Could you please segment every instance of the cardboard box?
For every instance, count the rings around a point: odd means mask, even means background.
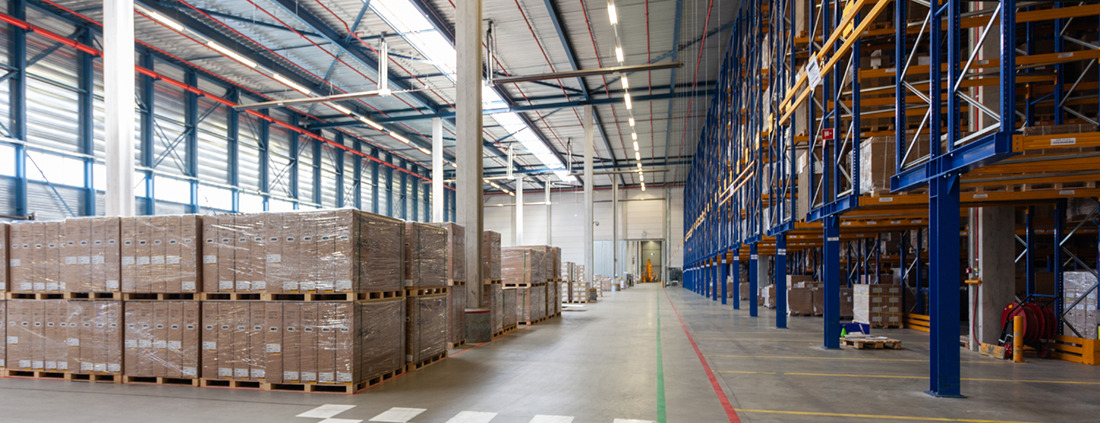
[[[220,238],[217,222],[217,216],[203,216],[200,220],[202,227],[202,232],[203,246],[201,250],[202,258],[202,286],[203,292],[220,292],[220,270],[218,265]]]
[[[251,273],[250,279],[253,290],[259,292],[271,292],[268,288],[266,273],[267,227],[268,220],[265,214],[250,215],[250,228],[247,235],[250,240],[248,256],[249,256],[249,265]]]
[[[301,321],[302,329],[299,348],[300,353],[299,368],[301,382],[306,383],[313,383],[317,382],[318,343],[318,307],[316,303],[304,303],[301,307]]]
[[[250,380],[262,380],[266,378],[266,362],[267,358],[266,347],[266,304],[262,302],[248,302],[249,312],[249,318],[247,332],[247,353],[244,357],[249,369],[249,374],[248,376]]]
[[[7,291],[9,282],[8,269],[9,258],[8,253],[10,242],[10,225],[6,223],[0,223],[0,293]],[[0,360],[3,360],[3,346],[0,346]],[[4,367],[1,363],[0,367]]]
[[[443,228],[424,223],[406,222],[405,227],[405,282],[405,286],[411,288],[441,287],[446,286],[447,254],[447,231]]]
[[[218,360],[222,357],[219,351],[219,346],[224,345],[221,317],[219,307],[219,302],[205,301],[201,303],[202,311],[202,328],[200,340],[201,342],[200,349],[201,363],[202,369],[200,373],[201,377],[214,379],[222,377],[220,373],[221,362]]]
[[[283,348],[283,339],[285,324],[283,318],[283,303],[277,302],[266,302],[264,305],[265,315],[264,352],[265,373],[264,380],[269,383],[280,383],[284,381]],[[294,304],[287,304],[287,307],[294,307]]]
[[[7,301],[0,301],[0,340],[4,340],[0,344],[0,369],[6,368],[8,364],[6,360],[7,355],[8,333],[8,326],[10,325],[14,326],[15,321],[11,320],[9,315],[7,313]],[[4,229],[0,229],[1,232]]]
[[[325,302],[318,305],[317,338],[317,383],[332,384],[336,382],[335,378],[336,336],[336,330],[339,324],[340,317],[337,313],[336,303]]]
[[[318,242],[316,238],[317,232],[317,220],[316,216],[310,213],[302,213],[300,216],[299,229],[300,227],[300,254],[298,258],[299,272],[299,289],[303,292],[316,292]]]
[[[465,261],[465,230],[463,226],[452,223],[431,223],[440,227],[447,231],[446,252],[446,264],[447,268],[446,273],[446,277],[449,282],[462,282],[466,281]]]
[[[283,305],[283,318],[284,330],[282,340],[282,358],[283,374],[282,378],[284,383],[297,383],[300,379],[301,335],[303,331],[302,322],[301,304],[290,304],[288,303]]]
[[[284,282],[283,292],[297,292],[301,289],[300,282],[302,278],[300,263],[304,254],[300,239],[300,235],[302,231],[300,214],[295,213],[287,213],[283,215],[283,231],[281,235],[283,240],[281,261],[282,263],[281,275]]]
[[[279,293],[284,291],[284,286],[286,281],[282,258],[283,246],[283,223],[284,215],[277,213],[264,213],[264,221],[263,236],[266,241],[264,247],[264,274],[266,291],[270,293]]]
[[[482,277],[483,281],[502,281],[502,257],[501,234],[493,231],[484,231],[482,238],[482,254],[484,258],[482,270]]]
[[[231,361],[232,365],[234,379],[243,380],[250,380],[250,355],[251,337],[252,329],[250,323],[250,302],[231,302],[232,306],[231,314],[234,330],[231,335],[232,339]]]
[[[362,291],[383,291],[400,290],[404,288],[405,259],[405,225],[402,221],[374,214],[361,212],[359,216],[360,225],[358,238],[359,252],[359,276],[358,286],[353,288]]]
[[[788,314],[793,315],[811,316],[815,315],[813,295],[813,288],[789,288],[787,291],[787,302]]]
[[[349,302],[332,303],[334,311],[332,323],[332,330],[335,337],[334,342],[334,362],[332,367],[335,374],[334,383],[349,384],[360,380],[362,376],[362,367],[357,365],[361,358],[362,348],[356,344],[357,333],[352,331],[359,328],[358,316],[361,312],[356,303]]]
[[[446,331],[447,320],[446,305],[447,299],[446,295],[440,294],[438,295],[407,297],[407,309],[408,315],[406,331],[406,362],[411,363],[419,363],[446,351]]]

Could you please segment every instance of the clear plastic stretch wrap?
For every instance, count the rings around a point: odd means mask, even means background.
[[[407,297],[406,350],[406,363],[419,363],[424,360],[446,351],[447,311],[447,295],[440,294],[436,295]]]
[[[400,289],[404,267],[404,224],[398,220],[350,209],[319,211],[207,216],[202,216],[203,260],[203,289],[207,292],[259,292],[274,293],[388,291]]]
[[[298,302],[208,301],[202,303],[202,378],[225,379],[287,383],[352,384],[402,368],[404,348],[404,298],[367,302]]]
[[[466,321],[465,316],[466,299],[467,295],[465,286],[453,286],[448,291],[447,295],[448,299],[447,303],[448,329],[447,343],[455,345],[465,340]]]
[[[504,288],[502,291],[502,298],[501,305],[503,326],[507,328],[512,327],[518,324],[517,305],[517,289],[513,288]]]
[[[200,317],[201,309],[199,302],[193,301],[127,301],[123,304],[124,314],[124,374],[132,376],[178,378],[199,378]]]
[[[482,250],[483,260],[482,277],[483,281],[498,281],[502,280],[502,257],[501,234],[493,231],[484,231],[482,238]]]
[[[566,282],[571,282],[577,279],[576,270],[576,264],[573,262],[564,262],[561,267],[561,279]]]
[[[0,292],[8,291],[8,239],[10,228],[9,224],[0,222]],[[2,354],[0,354],[0,359],[2,359]]]
[[[431,223],[440,227],[447,231],[446,251],[446,260],[447,264],[446,277],[448,281],[459,282],[465,282],[467,278],[465,268],[465,230],[463,226],[453,223]]]
[[[1097,339],[1097,326],[1100,321],[1100,313],[1098,313],[1097,292],[1091,288],[1097,283],[1097,277],[1088,271],[1068,271],[1063,274],[1064,285],[1063,302],[1067,307],[1064,318],[1066,325],[1064,332],[1067,336],[1079,336],[1086,339]],[[1082,295],[1086,296],[1072,308],[1068,308]]]
[[[120,301],[48,300],[9,300],[7,306],[7,345],[6,358],[9,369],[53,371],[92,374],[119,374],[122,370],[122,306]]]
[[[543,264],[543,259],[546,255],[534,249],[523,247],[507,247],[502,250],[502,271],[503,283],[511,285],[519,285],[545,282]]]
[[[561,305],[563,300],[562,293],[562,288],[566,286],[566,283],[562,282],[553,282],[548,288],[548,296],[551,296],[548,300],[548,314],[559,314],[561,311]]]
[[[531,246],[521,246],[516,248],[523,248],[535,250],[534,259],[536,263],[534,284],[554,279],[560,278],[561,267],[560,258],[560,248],[542,245],[533,245]]]
[[[901,286],[881,284],[872,285],[862,284],[854,284],[853,289],[853,322],[867,323],[873,326],[900,326],[902,317],[901,302],[902,297]]]
[[[198,215],[183,215],[181,216],[150,216],[122,218],[120,223],[121,233],[121,269],[122,291],[129,293],[179,293],[202,292],[203,288],[197,269],[200,259],[200,224]]]
[[[405,226],[405,257],[405,287],[410,288],[441,287],[446,286],[448,234],[444,228],[430,224],[407,222]]]
[[[488,289],[485,290],[489,299],[489,303],[491,318],[491,324],[493,333],[498,333],[502,331],[504,326],[504,311],[503,306],[504,302],[502,284],[491,284]]]
[[[532,290],[533,302],[533,307],[535,311],[535,315],[537,319],[542,319],[548,317],[548,308],[547,301],[549,284],[533,286]]]
[[[533,291],[533,287],[518,287],[509,289],[515,289],[516,300],[516,304],[515,308],[518,321],[523,322],[532,322],[538,319],[534,306],[535,298]]]
[[[890,192],[890,177],[895,174],[896,160],[895,137],[891,136],[884,137],[872,137],[860,141],[859,162],[860,194],[878,194]],[[928,135],[919,136],[914,146],[911,137],[908,137],[907,146],[913,146],[905,155],[905,163],[911,163],[928,154],[929,146]]]
[[[10,270],[9,290],[13,292],[42,292],[49,293],[72,292],[116,292],[120,290],[119,253],[119,219],[95,217],[52,222],[18,222],[10,225],[10,255],[8,263]]]
[[[9,322],[7,318],[7,301],[0,300],[0,340],[5,340],[0,343],[0,369],[6,368],[7,364],[6,362],[7,352],[7,341],[8,326]]]
[[[551,268],[553,273],[549,278],[560,280],[564,279],[564,276],[562,272],[562,256],[560,247],[551,247],[551,250],[553,263]]]

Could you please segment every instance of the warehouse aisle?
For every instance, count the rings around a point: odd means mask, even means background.
[[[357,421],[496,423],[561,422],[720,422],[728,419],[664,291],[656,285],[645,285],[606,295],[600,303],[572,307],[560,317],[514,333],[493,342],[454,353],[449,359],[385,383],[357,396],[260,392],[239,390],[77,383],[31,380],[0,379],[0,408],[5,422],[67,421],[78,415],[89,421],[138,422],[251,421],[313,423],[334,416],[326,423],[350,423]],[[328,403],[329,407],[311,411]]]
[[[1100,392],[1100,367],[1082,365],[1060,360],[1028,359],[1028,363],[1018,364],[988,358],[969,351],[962,351],[962,392],[967,399],[936,399],[923,393],[928,387],[928,335],[908,329],[872,330],[902,341],[903,350],[821,350],[821,318],[789,317],[789,329],[774,329],[774,312],[761,307],[759,318],[749,318],[747,301],[738,311],[683,289],[672,288],[668,293],[742,421],[771,422],[932,421],[1009,422],[1093,422],[1100,411],[1094,397]]]

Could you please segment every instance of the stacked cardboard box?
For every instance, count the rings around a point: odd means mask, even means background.
[[[201,376],[208,379],[257,381],[271,383],[361,384],[372,378],[400,370],[404,367],[405,339],[405,298],[364,302],[272,302],[250,301],[207,301],[202,303]]]
[[[1070,336],[1076,336],[1073,330],[1068,329],[1071,325],[1081,337],[1087,339],[1098,339],[1097,326],[1100,322],[1100,313],[1098,313],[1098,294],[1096,290],[1090,290],[1097,282],[1097,277],[1087,271],[1070,271],[1063,273],[1064,291],[1063,303],[1067,307],[1064,319],[1067,326],[1064,333]],[[1088,292],[1089,294],[1072,308],[1068,307],[1081,296]]]
[[[123,305],[124,321],[123,373],[128,376],[178,378],[198,378],[200,339],[200,305],[198,301],[127,301]]]
[[[405,359],[408,365],[413,366],[446,352],[447,326],[447,296],[442,294],[418,296],[407,297],[406,342],[406,355]]]
[[[846,288],[842,287],[840,290],[839,316],[843,318],[849,318],[853,317],[853,308],[854,304],[853,293],[853,288]],[[815,308],[820,307],[821,312],[817,314],[823,314],[824,304],[818,304],[816,298],[820,297],[823,299],[823,295],[815,295]]]
[[[760,295],[759,300],[761,305],[767,308],[772,309],[776,308],[776,298],[775,285],[767,285],[767,286],[758,288],[760,292],[759,295]]]
[[[483,301],[483,305],[487,306],[490,310],[490,315],[491,329],[494,334],[501,333],[504,329],[504,313],[503,304],[504,302],[502,284],[491,284],[484,286],[483,295],[488,301]]]
[[[528,287],[505,288],[505,290],[514,290],[516,298],[516,310],[518,321],[530,324],[541,320],[547,317],[547,303],[546,298],[547,292],[547,284]]]
[[[485,281],[498,281],[502,280],[502,257],[501,236],[499,233],[491,231],[484,231],[482,238],[482,253],[483,257],[482,278]]]
[[[117,292],[120,288],[119,218],[76,218],[55,222],[21,222],[10,225],[10,258],[8,262],[10,269],[9,291],[18,293],[37,292],[53,293],[70,292]]]
[[[536,272],[537,279],[533,280],[536,283],[546,280],[554,280],[561,279],[561,258],[560,260],[561,251],[559,247],[555,247],[543,245],[533,245],[527,246],[513,247],[516,248],[523,248],[538,251],[535,257],[537,267]]]
[[[749,300],[751,295],[749,283],[747,282],[740,282],[738,289],[740,297],[740,300]]]
[[[562,295],[561,289],[567,284],[561,282],[549,282],[546,290],[547,294],[546,297],[547,313],[548,316],[555,316],[561,313]]]
[[[431,223],[446,230],[446,278],[449,285],[455,282],[465,282],[467,279],[465,268],[465,230],[463,226],[453,223]]]
[[[560,297],[561,302],[566,303],[574,302],[574,295],[572,289],[577,278],[575,274],[576,266],[574,262],[564,262],[560,270],[563,283],[561,284]]]
[[[430,288],[447,286],[447,268],[448,232],[444,228],[425,223],[406,222],[405,227],[405,288]]]
[[[4,292],[8,290],[8,242],[10,225],[6,223],[0,223],[0,293]]]
[[[199,217],[195,215],[184,216],[151,216],[122,218],[120,223],[121,243],[121,283],[123,292],[132,293],[187,293],[202,292],[203,288],[196,269],[200,259],[200,246],[201,242]]]
[[[902,290],[901,286],[878,284],[874,285],[858,284],[853,286],[853,322],[867,323],[876,327],[900,327],[902,322],[902,312],[901,308]]]
[[[516,305],[518,300],[517,295],[517,291],[514,289],[502,289],[500,303],[503,328],[506,330],[517,326],[519,317],[517,313]]]
[[[122,306],[121,301],[45,300],[9,300],[7,304],[6,327],[7,352],[6,359],[9,369],[65,372],[87,374],[118,374],[122,372]]]
[[[398,220],[350,209],[320,211],[208,216],[202,216],[203,289],[207,292],[247,292],[278,293],[391,291],[401,289],[404,260],[404,224]]]
[[[501,273],[504,283],[510,285],[528,285],[538,283],[544,283],[546,279],[546,260],[547,254],[536,249],[521,247],[510,247],[502,249]]]
[[[883,137],[871,137],[860,142],[859,161],[860,194],[885,194],[890,192],[890,177],[895,174],[896,166],[896,141],[894,136],[887,136]],[[912,145],[912,149],[906,153],[909,147],[903,148],[903,154],[907,163],[912,162],[919,158],[928,154],[929,148],[928,136],[924,135],[919,137],[914,145],[910,136],[906,146]]]
[[[466,323],[465,315],[467,294],[465,285],[451,286],[447,293],[447,342],[453,346],[457,346],[465,341]],[[482,288],[488,290],[488,286]]]
[[[7,318],[7,301],[0,300],[0,339],[4,340],[0,344],[0,369],[6,368],[7,346],[8,319]]]
[[[813,288],[803,288],[793,287],[787,289],[787,312],[791,315],[812,316],[817,314],[814,309],[814,292]]]

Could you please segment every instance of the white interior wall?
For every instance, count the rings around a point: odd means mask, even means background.
[[[664,240],[666,189],[650,188],[643,192],[639,189],[620,189],[619,220],[620,239],[638,240],[645,239]],[[583,191],[552,193],[552,245],[562,247],[562,260],[583,263]],[[501,233],[502,246],[515,246],[512,229],[514,197],[505,195],[485,196],[485,229]],[[525,192],[524,224],[522,245],[546,245],[546,205],[533,205],[544,200],[543,192]],[[612,194],[610,189],[594,191],[594,220],[600,224],[594,229],[594,239],[598,241],[610,241],[612,237]],[[671,188],[666,191],[672,195],[671,214],[672,255],[670,266],[682,267],[682,255],[679,248],[683,235],[683,188]],[[626,257],[627,251],[620,251],[621,257]]]

